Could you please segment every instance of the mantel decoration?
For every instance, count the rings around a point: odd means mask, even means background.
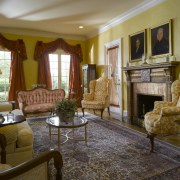
[[[55,112],[57,116],[59,116],[60,121],[68,123],[68,122],[72,122],[74,118],[75,114],[75,113],[77,110],[77,100],[75,99],[63,99],[63,100],[56,103],[55,106]]]

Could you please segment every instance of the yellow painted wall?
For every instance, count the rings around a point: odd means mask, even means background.
[[[179,11],[180,4],[180,0],[166,0],[166,1],[128,20],[97,36],[89,39],[86,43],[86,58],[88,63],[97,63],[98,76],[100,76],[104,62],[104,47],[105,43],[107,43],[117,39],[122,39],[122,63],[125,67],[129,59],[129,35],[145,29],[147,29],[147,54],[150,54],[149,33],[149,28],[154,26],[159,25],[170,19],[173,19],[173,46],[174,54],[177,60],[180,61],[180,9]],[[124,72],[123,75],[123,109],[126,110],[127,108],[127,95],[126,80]],[[177,77],[180,71],[178,68]]]
[[[35,62],[33,55],[34,57],[34,52],[35,46],[37,41],[50,42],[56,39],[54,38],[40,37],[36,36],[22,35],[8,34],[4,34],[3,32],[3,36],[10,40],[23,39],[24,42],[26,47],[27,55],[28,59],[23,62],[23,64],[25,76],[26,87],[27,89],[32,88],[32,85],[36,83],[37,83],[37,75],[38,65],[36,60]],[[85,58],[85,41],[71,40],[64,40],[68,43],[72,45],[81,44],[82,49],[83,53],[83,55]]]

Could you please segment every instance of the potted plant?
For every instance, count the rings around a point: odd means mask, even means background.
[[[77,110],[77,104],[76,99],[63,99],[62,101],[58,101],[55,105],[55,112],[57,115],[58,117],[59,115],[60,120],[65,122],[69,122],[73,121],[75,113]]]

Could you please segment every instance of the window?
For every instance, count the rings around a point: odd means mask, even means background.
[[[51,54],[49,54],[50,69],[52,82],[52,89],[61,88],[65,90],[66,94],[68,94],[69,86],[69,78],[70,60],[70,55],[65,53],[61,51],[59,52],[58,50],[58,52]]]
[[[10,68],[11,60],[11,52],[9,51],[7,51],[0,49],[0,67],[2,74],[0,74],[0,101],[4,101],[8,100],[8,96],[9,84]]]

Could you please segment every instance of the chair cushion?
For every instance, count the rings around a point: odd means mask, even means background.
[[[33,133],[30,127],[26,121],[18,124],[17,125],[18,131],[17,146],[18,148],[21,147],[29,146],[33,144]]]
[[[24,110],[27,114],[28,111],[28,113],[39,112],[44,112],[51,111],[54,106],[54,104],[50,103],[43,103],[45,104],[41,103],[43,104],[35,104],[29,105],[24,108]]]
[[[99,101],[86,101],[82,100],[81,104],[82,102],[82,105],[83,108],[92,109],[104,109],[105,108],[105,104],[103,102]]]

